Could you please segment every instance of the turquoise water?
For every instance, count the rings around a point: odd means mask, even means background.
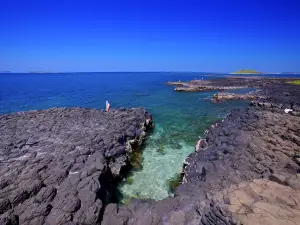
[[[154,132],[148,138],[145,146],[143,150],[143,165],[142,169],[138,169],[128,177],[130,182],[125,181],[119,186],[125,202],[131,197],[148,198],[159,200],[173,194],[169,190],[168,180],[178,173],[181,173],[183,162],[192,151],[193,153],[195,144],[198,139],[211,124],[218,119],[223,118],[231,109],[239,107],[244,107],[249,103],[243,102],[228,102],[221,104],[215,104],[208,100],[215,92],[203,93],[176,93],[170,88],[163,89],[159,95],[151,96],[161,103],[149,110],[153,115],[156,125]],[[154,99],[149,101],[153,103]]]
[[[89,107],[101,109],[105,108],[105,101],[109,100],[112,107],[145,107],[153,116],[156,126],[152,134],[147,138],[141,157],[142,166],[133,170],[128,179],[121,183],[119,188],[124,200],[134,197],[160,199],[171,195],[168,184],[168,180],[181,170],[183,161],[194,149],[195,142],[214,121],[225,116],[232,109],[238,107],[245,107],[248,103],[232,101],[221,104],[214,104],[208,100],[215,92],[201,93],[178,93],[173,91],[173,87],[166,86],[164,82],[169,81],[214,78],[200,73],[79,73],[75,74],[0,74],[0,113],[5,113],[35,109],[43,109],[53,107],[67,107],[74,106]]]

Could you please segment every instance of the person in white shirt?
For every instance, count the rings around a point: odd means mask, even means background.
[[[110,105],[108,101],[106,101],[106,111],[108,112],[110,109]]]

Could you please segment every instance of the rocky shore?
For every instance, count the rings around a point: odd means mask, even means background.
[[[177,187],[174,197],[155,202],[151,200],[133,200],[126,206],[119,206],[110,203],[106,208],[103,219],[102,224],[125,224],[129,225],[138,224],[148,225],[161,224],[195,225],[238,224],[300,224],[300,104],[300,87],[287,84],[285,79],[243,78],[236,78],[232,79],[224,79],[213,82],[226,85],[250,84],[261,89],[258,91],[260,98],[252,102],[247,109],[234,110],[224,119],[211,126],[205,133],[204,137],[197,142],[196,151],[189,156],[184,163],[182,184]],[[292,109],[287,114],[285,108]]]
[[[276,85],[295,80],[296,79],[280,78],[270,78],[255,76],[232,76],[224,78],[217,78],[209,80],[194,80],[186,82],[167,82],[166,85],[175,86],[174,91],[181,92],[201,92],[217,90],[220,91],[227,91],[246,88],[260,88],[264,87],[268,85]]]
[[[166,84],[170,86],[175,86],[175,87],[174,91],[181,92],[201,92],[217,90],[219,91],[232,90],[245,88],[249,87],[244,85],[238,86],[233,85],[227,86],[221,83],[221,85],[215,82],[212,81],[214,80],[192,80],[194,81],[186,82],[167,82]]]
[[[134,199],[127,205],[118,205],[116,199],[116,185],[130,166],[130,152],[138,150],[145,136],[145,131],[151,127],[151,115],[142,109],[114,110],[108,113],[97,110],[76,108],[66,109],[53,109],[12,114],[0,116],[1,147],[0,164],[0,224],[58,224],[149,225],[163,225],[266,224],[300,224],[300,86],[288,84],[288,79],[247,78],[237,77],[217,79],[209,82],[217,87],[256,87],[259,98],[251,102],[248,108],[234,110],[223,119],[212,125],[198,141],[194,153],[190,154],[183,164],[182,181],[175,191],[174,196],[158,201],[147,199]]]
[[[101,110],[78,108],[54,108],[46,110],[22,112],[0,116],[0,224],[16,224],[27,225],[44,224],[48,225],[67,224],[100,224],[106,205],[111,202],[116,202],[116,185],[130,167],[130,152],[139,150],[145,137],[147,129],[150,129],[153,124],[150,114],[143,109],[113,110],[106,112]]]

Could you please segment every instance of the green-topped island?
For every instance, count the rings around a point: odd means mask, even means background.
[[[261,72],[259,72],[255,70],[247,69],[243,69],[232,73],[230,74],[264,74]]]

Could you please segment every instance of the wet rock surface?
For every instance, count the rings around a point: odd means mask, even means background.
[[[122,172],[129,164],[128,153],[140,147],[145,136],[145,131],[150,125],[150,115],[143,109],[113,110],[106,112],[101,110],[78,108],[53,108],[48,110],[23,112],[4,115],[0,115],[0,224],[20,224],[24,225],[47,224],[100,224],[106,204],[110,202],[115,202],[115,194],[116,182],[122,178]]]
[[[222,224],[300,224],[300,118],[299,114],[300,98],[300,87],[287,84],[285,79],[268,79],[258,78],[253,82],[259,90],[261,98],[255,101],[247,109],[234,110],[224,119],[211,126],[205,133],[204,137],[197,142],[196,151],[187,158],[183,170],[183,183],[176,189],[174,197],[155,202],[151,200],[132,200],[128,206],[111,204],[106,209],[102,224],[125,224],[129,225],[138,224],[148,225],[161,224],[195,225]],[[236,85],[241,85],[245,78],[233,79]],[[221,79],[224,85],[232,85],[232,80]],[[288,113],[283,112],[285,108],[293,109]]]

